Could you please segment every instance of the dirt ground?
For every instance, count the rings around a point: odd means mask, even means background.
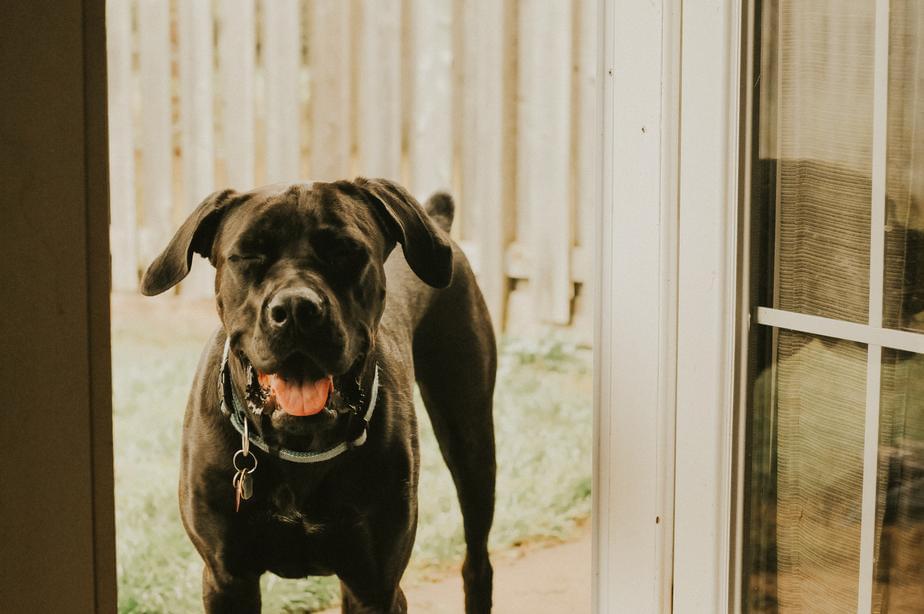
[[[499,555],[494,560],[494,610],[497,614],[546,613],[586,614],[591,611],[591,542],[589,529],[576,541],[539,548],[533,547]],[[404,587],[411,613],[456,614],[462,612],[464,603],[461,578],[457,570],[435,582]],[[320,614],[337,614],[340,609],[326,610]]]

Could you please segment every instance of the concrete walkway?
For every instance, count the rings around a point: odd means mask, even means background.
[[[589,530],[578,541],[541,548],[521,550],[495,557],[494,610],[496,614],[546,613],[589,614],[591,610],[591,544]],[[411,614],[462,614],[464,602],[461,577],[457,571],[441,580],[425,584],[408,586],[405,590]],[[322,614],[337,614],[338,609],[325,610]]]

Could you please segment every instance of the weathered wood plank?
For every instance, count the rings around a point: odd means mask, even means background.
[[[572,15],[570,3],[548,3],[535,0],[524,0],[519,7],[519,85],[517,194],[518,198],[518,240],[530,244],[537,276],[528,283],[535,299],[538,316],[548,322],[566,325],[570,321],[573,286],[570,276],[570,250],[573,238],[571,207],[571,135]]]
[[[572,280],[581,283],[576,299],[573,304],[573,325],[584,340],[591,341],[593,334],[593,255],[595,247],[594,221],[597,209],[598,190],[599,146],[597,109],[598,89],[598,19],[599,2],[595,0],[576,0],[574,26],[576,63],[573,90],[575,99],[574,110],[574,205],[576,222],[575,233],[576,248],[572,251]]]
[[[169,5],[157,0],[138,0],[140,78],[141,82],[141,170],[142,208],[140,235],[140,257],[144,266],[151,262],[167,243],[172,234],[173,227],[171,191],[172,183],[172,167],[170,72]]]
[[[181,106],[181,148],[183,175],[183,201],[180,207],[184,216],[194,209],[204,197],[216,189],[214,162],[213,61],[213,20],[210,3],[199,0],[178,0],[180,102]],[[204,259],[197,257],[189,275],[180,286],[181,295],[194,298],[214,296],[214,271]]]
[[[263,11],[263,62],[265,81],[266,183],[299,180],[300,143],[299,138],[300,105],[298,84],[301,54],[299,0],[265,0],[262,5]]]
[[[508,285],[504,267],[505,247],[512,231],[513,200],[507,192],[511,182],[504,180],[511,169],[514,144],[507,106],[512,103],[515,93],[515,81],[513,49],[515,28],[511,3],[479,0],[463,4],[462,21],[462,78],[455,96],[462,103],[461,159],[462,199],[460,205],[465,244],[473,244],[476,256],[476,272],[496,329],[503,328]]]
[[[512,314],[506,307],[512,279],[518,279],[519,302],[544,321],[559,324],[576,323],[575,282],[586,295],[592,245],[596,156],[596,0],[578,0],[553,6],[533,0],[308,0],[310,95],[307,121],[300,116],[298,80],[301,60],[299,0],[261,0],[265,106],[266,180],[333,179],[362,174],[403,180],[422,201],[436,189],[458,188],[455,233],[471,257],[497,328]],[[178,208],[171,205],[169,16],[162,1],[134,0],[139,3],[142,97],[141,164],[137,171],[143,200],[139,219],[133,221],[134,206],[112,207],[113,278],[116,289],[136,289],[140,256],[146,264],[164,245],[177,221],[206,194],[222,184],[245,189],[264,177],[255,160],[255,0],[224,0],[218,4],[220,77],[213,93],[212,2],[177,0],[183,202]],[[110,112],[112,202],[134,203],[130,100]],[[128,96],[131,66],[129,2],[110,3],[110,96]],[[211,295],[212,270],[198,262],[180,290],[185,297]],[[310,149],[307,178],[300,172],[299,123],[309,121]],[[214,94],[219,94],[221,141],[215,142]]]
[[[219,62],[221,77],[223,152],[226,179],[224,183],[238,189],[249,189],[254,186],[255,174],[254,74],[255,52],[255,13],[254,0],[221,0]]]
[[[109,108],[108,113],[109,139],[110,229],[112,280],[112,290],[119,292],[132,292],[138,289],[139,264],[138,259],[134,150],[134,133],[132,125],[132,71],[131,4],[126,0],[108,0],[106,4],[107,18],[107,47]]]
[[[372,177],[384,177],[401,180],[402,131],[401,96],[401,28],[402,4],[400,0],[360,0],[359,5],[361,13],[359,17],[360,28],[357,98],[357,121],[358,173]]]
[[[451,187],[453,164],[452,122],[453,112],[452,79],[453,75],[452,30],[452,0],[411,0],[409,5],[410,43],[410,84],[406,91],[410,93],[408,127],[409,190],[419,199],[424,200],[437,190],[447,190]]]
[[[518,242],[514,242],[508,245],[505,251],[504,262],[504,268],[507,277],[516,280],[527,281],[536,277],[536,272],[531,249]],[[571,274],[573,282],[581,284],[589,283],[592,272],[592,262],[587,260],[592,257],[588,250],[581,247],[573,247],[571,251]]]
[[[352,102],[351,98],[352,78],[352,40],[354,36],[353,19],[350,2],[339,0],[311,0],[310,9],[309,62],[311,66],[310,123],[311,141],[309,178],[319,180],[335,180],[351,177]]]
[[[576,52],[574,93],[575,157],[575,203],[577,224],[575,234],[576,244],[591,251],[594,245],[594,222],[597,200],[599,142],[597,112],[598,86],[597,70],[598,36],[598,2],[594,0],[576,0],[575,41]],[[586,271],[583,276],[588,279],[592,276],[590,271]]]

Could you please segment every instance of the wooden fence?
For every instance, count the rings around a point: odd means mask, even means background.
[[[115,291],[136,292],[140,273],[170,237],[174,228],[204,196],[220,186],[246,189],[259,184],[303,178],[326,180],[364,175],[397,178],[421,199],[438,189],[450,189],[459,204],[454,234],[470,257],[496,322],[512,331],[542,323],[589,328],[588,283],[592,275],[597,31],[596,0],[108,0],[107,5],[109,60],[113,283]],[[186,296],[210,295],[210,268],[199,265],[177,291]]]

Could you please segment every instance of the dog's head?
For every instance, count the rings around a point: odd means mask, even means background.
[[[438,288],[448,286],[452,272],[452,253],[449,240],[408,192],[391,181],[358,179],[354,181],[273,186],[243,193],[228,190],[210,195],[197,207],[150,266],[143,279],[142,290],[145,295],[161,294],[188,275],[194,252],[207,257],[216,269],[215,289],[218,311],[235,354],[252,367],[251,402],[263,403],[268,410],[298,417],[338,411],[337,405],[344,402],[340,390],[357,382],[372,347],[384,306],[386,282],[383,264],[396,243],[401,243],[409,266],[425,283]]]

